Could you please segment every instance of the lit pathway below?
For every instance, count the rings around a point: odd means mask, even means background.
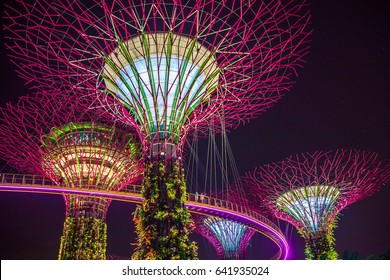
[[[286,259],[288,255],[288,245],[284,235],[276,225],[258,213],[228,201],[206,196],[202,196],[189,193],[185,204],[191,212],[203,215],[215,216],[239,222],[253,229],[257,232],[271,239],[279,248],[278,253],[271,258],[273,259]],[[141,186],[137,185],[130,185],[120,191],[107,191],[84,188],[74,188],[63,186],[59,186],[55,184],[49,179],[42,176],[36,175],[14,174],[0,173],[0,191],[40,193],[65,195],[66,194],[76,194],[88,196],[95,196],[104,197],[108,199],[136,203],[142,203],[141,190]]]

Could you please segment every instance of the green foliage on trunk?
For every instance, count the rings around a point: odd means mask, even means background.
[[[142,260],[146,259],[155,260],[189,260],[196,259],[197,255],[197,246],[195,242],[190,242],[188,237],[193,224],[190,218],[190,214],[188,210],[184,205],[186,198],[186,186],[184,175],[181,171],[177,162],[166,162],[163,160],[157,160],[146,164],[142,193],[144,199],[142,205],[138,206],[134,214],[134,220],[136,224],[137,240],[137,247],[132,258]]]
[[[328,231],[318,232],[316,233],[315,237],[310,237],[308,238],[300,232],[300,233],[305,239],[305,254],[307,260],[337,260],[339,256],[334,247],[335,242],[334,233],[334,229],[336,226],[336,221],[329,226]]]
[[[107,234],[107,225],[103,220],[90,217],[69,217],[65,220],[63,232],[61,239],[60,247],[58,259],[73,260],[101,260],[106,258]]]

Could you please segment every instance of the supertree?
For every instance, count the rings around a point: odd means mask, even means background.
[[[22,97],[16,105],[9,104],[0,110],[0,155],[19,170],[35,174],[39,173],[51,179],[58,185],[70,188],[85,188],[97,190],[112,191],[118,190],[137,179],[142,172],[139,147],[134,136],[134,129],[121,125],[117,125],[109,119],[104,119],[104,111],[94,110],[88,110],[88,98],[53,93],[49,95],[45,93]],[[64,195],[66,207],[66,214],[58,259],[105,259],[107,231],[106,216],[110,201],[96,196],[72,195]]]
[[[252,200],[262,203],[277,217],[290,223],[295,226],[299,233],[305,240],[306,247],[305,252],[307,259],[337,259],[338,255],[334,248],[335,239],[333,233],[337,223],[338,213],[347,206],[374,193],[385,183],[389,181],[390,175],[390,162],[381,160],[377,153],[371,152],[351,150],[337,150],[335,151],[308,153],[300,155],[292,156],[281,162],[262,166],[252,173],[248,173],[244,178],[246,185],[251,191],[249,195]]]
[[[216,251],[219,259],[245,259],[245,252],[250,240],[255,232],[246,226],[235,221],[232,221],[217,217],[197,215],[194,218],[195,227],[194,232],[198,233],[208,240],[212,245]]]
[[[251,239],[256,231],[243,224],[238,221],[228,220],[220,217],[201,215],[193,215],[194,224],[195,224],[194,232],[199,234],[208,240],[215,250],[219,259],[245,259],[245,253]],[[230,185],[226,193],[216,193],[211,196],[220,197],[230,202],[245,208],[258,211],[259,213],[266,214],[267,218],[271,216],[264,211],[265,208],[260,209],[258,204],[248,200],[239,180],[234,184]]]
[[[19,8],[8,7],[6,29],[11,32],[9,47],[21,76],[39,88],[77,88],[93,92],[97,97],[95,103],[111,112],[115,118],[137,126],[144,152],[148,156],[143,185],[144,202],[135,213],[139,246],[133,257],[139,259],[194,258],[195,247],[187,242],[190,224],[189,213],[183,205],[186,194],[186,186],[181,165],[183,144],[187,136],[195,129],[206,134],[211,124],[217,131],[236,126],[256,116],[274,104],[291,85],[291,78],[307,50],[309,13],[304,0],[288,1],[283,5],[278,0],[252,1],[176,0],[172,1],[94,0],[88,2],[69,0],[36,0],[34,4],[19,0]],[[110,107],[105,100],[109,93],[119,102]],[[123,105],[128,111],[121,110]]]

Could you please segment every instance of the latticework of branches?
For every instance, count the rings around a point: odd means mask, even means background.
[[[192,56],[191,61],[214,60],[217,68],[202,66],[199,75],[218,77],[216,82],[210,83],[207,79],[203,81],[204,92],[188,104],[189,96],[181,88],[178,94],[182,100],[175,106],[184,110],[176,129],[175,137],[184,136],[196,126],[199,132],[207,133],[210,124],[215,123],[217,131],[222,119],[223,126],[234,127],[255,117],[275,104],[292,84],[291,76],[296,74],[296,68],[302,65],[304,55],[308,52],[307,42],[311,32],[307,27],[310,20],[308,8],[304,0],[274,1],[218,1],[210,0],[196,1],[192,0],[164,1],[160,0],[142,1],[123,0],[61,1],[38,0],[34,2],[17,0],[15,4],[6,8],[6,30],[10,31],[8,47],[11,56],[18,68],[19,75],[35,87],[47,89],[69,87],[92,91],[108,92],[117,97],[118,93],[106,85],[118,82],[104,71],[104,67],[122,57],[128,56],[126,64],[117,63],[112,69],[116,73],[128,63],[132,68],[132,61],[139,56],[148,61],[153,39],[159,34],[173,34],[162,36],[167,40],[181,40],[180,48]],[[140,124],[145,135],[150,134],[150,125],[147,121],[151,114],[158,115],[157,110],[160,106],[164,112],[159,116],[167,116],[169,93],[160,88],[163,93],[152,92],[154,111],[146,108],[142,102],[141,85],[148,83],[139,73],[135,73],[137,84],[127,85],[127,90],[133,89],[132,102],[124,102],[131,115],[119,110],[122,114],[118,114],[118,105],[107,105],[103,97],[99,97],[96,106],[102,106],[117,118],[129,122],[132,117]],[[143,47],[125,51],[121,48],[138,40]],[[156,57],[166,56],[170,54],[165,44]],[[196,44],[208,52],[187,51]],[[183,71],[178,71],[174,79],[179,79]],[[166,120],[154,125],[168,125]],[[156,87],[163,87],[162,78]],[[165,67],[159,59],[158,68]],[[140,39],[148,37],[149,44]]]
[[[381,159],[377,153],[364,151],[350,150],[338,150],[334,151],[309,153],[292,156],[281,162],[262,166],[251,173],[247,173],[244,179],[246,187],[250,190],[250,199],[265,205],[276,217],[292,223],[305,236],[314,236],[319,232],[328,231],[334,223],[334,219],[339,212],[347,206],[374,193],[390,179],[390,163]]]
[[[22,97],[16,105],[9,104],[1,110],[0,121],[0,153],[2,157],[21,171],[41,174],[51,179],[57,183],[75,187],[83,187],[110,190],[117,190],[139,177],[142,171],[142,163],[134,135],[134,128],[117,125],[109,118],[104,118],[104,111],[88,109],[88,98],[81,98],[74,95],[50,92],[50,94],[42,93],[31,96]]]

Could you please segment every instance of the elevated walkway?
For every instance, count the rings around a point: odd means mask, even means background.
[[[186,204],[190,212],[202,215],[216,216],[244,224],[259,233],[269,238],[277,245],[279,249],[277,253],[272,259],[286,259],[288,255],[288,245],[284,235],[276,225],[260,214],[245,207],[223,200],[204,195],[199,195],[188,193]],[[129,185],[119,191],[108,191],[84,188],[74,188],[55,184],[49,179],[39,175],[0,173],[0,191],[39,193],[50,194],[69,195],[73,194],[78,195],[103,197],[108,199],[136,203],[142,203],[141,189],[141,185]]]

